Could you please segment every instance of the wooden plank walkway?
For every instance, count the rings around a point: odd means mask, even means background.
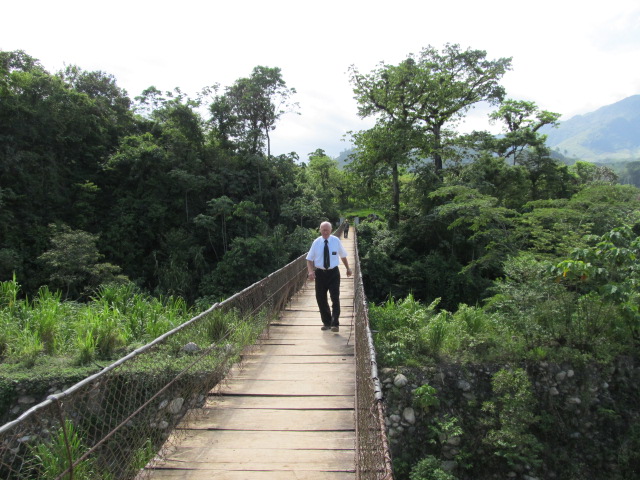
[[[225,381],[211,393],[202,413],[186,425],[187,435],[166,457],[165,461],[146,471],[155,479],[277,480],[355,479],[355,421],[354,417],[355,367],[352,331],[353,325],[353,281],[341,263],[341,312],[339,332],[321,331],[321,322],[315,299],[314,284],[310,282],[296,295],[286,310],[270,325],[267,338],[260,341],[243,361],[242,366],[235,366]],[[352,268],[354,251],[352,239],[342,239]]]

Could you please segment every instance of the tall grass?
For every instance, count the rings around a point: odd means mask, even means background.
[[[146,343],[191,318],[192,312],[183,299],[174,297],[156,298],[143,294],[132,284],[101,287],[88,303],[83,304],[61,300],[61,294],[43,287],[33,300],[20,297],[20,286],[14,277],[11,281],[0,282],[0,357],[4,363],[22,363],[30,367],[43,357],[58,357],[73,358],[79,365],[87,364],[97,359],[112,359],[124,353],[124,349]]]

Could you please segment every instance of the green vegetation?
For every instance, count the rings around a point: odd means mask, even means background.
[[[43,480],[53,480],[59,478],[66,480],[76,479],[81,480],[87,480],[98,478],[96,469],[93,468],[91,462],[82,462],[69,473],[59,477],[60,473],[66,470],[73,462],[78,460],[87,449],[86,447],[82,445],[81,438],[78,434],[72,422],[67,420],[64,425],[54,434],[50,443],[41,443],[36,445],[33,449],[33,454],[38,463],[37,471],[32,473]],[[65,441],[67,437],[69,441]]]
[[[352,78],[363,116],[378,112],[380,119],[373,129],[355,135],[358,148],[348,169],[360,175],[359,187],[369,207],[386,206],[378,210],[390,221],[364,222],[358,229],[359,248],[379,366],[399,370],[413,378],[414,388],[410,399],[394,388],[388,391],[388,405],[411,405],[417,410],[417,423],[392,436],[395,478],[489,478],[511,476],[518,478],[629,478],[624,474],[634,468],[628,447],[636,439],[638,411],[632,399],[639,394],[635,381],[622,378],[615,393],[595,394],[620,364],[637,362],[640,323],[637,266],[640,225],[640,189],[619,183],[612,169],[579,161],[570,166],[553,159],[539,130],[558,121],[558,114],[539,110],[534,103],[506,99],[494,90],[497,109],[490,118],[506,126],[500,139],[480,132],[461,136],[453,130],[457,116],[447,117],[459,100],[455,82],[478,64],[477,73],[491,65],[497,81],[509,64],[506,59],[487,61],[484,52],[462,51],[449,45],[439,56],[430,49],[397,65],[384,65],[364,76],[354,69]],[[549,391],[555,380],[547,370],[560,371],[568,365],[581,371],[584,383],[571,399],[556,391],[565,403],[556,403]],[[446,74],[439,96],[418,96],[421,78],[436,80]],[[430,134],[437,117],[449,125],[445,139]],[[595,397],[604,407],[602,418],[580,403]],[[463,395],[455,379],[468,377],[478,382]],[[578,411],[598,428],[587,433],[575,419]],[[418,108],[430,112],[432,118],[420,118]]]
[[[118,358],[132,348],[145,344],[192,317],[193,312],[180,297],[156,298],[143,294],[132,284],[101,287],[89,303],[62,301],[60,292],[54,293],[44,286],[32,300],[19,298],[20,287],[15,280],[0,283],[0,324],[2,328],[2,342],[0,346],[5,364],[20,363],[29,367],[34,366],[41,357],[67,358],[71,364],[86,365],[94,361],[102,362]]]
[[[152,86],[131,100],[110,75],[73,66],[53,74],[24,52],[0,52],[0,359],[0,403],[5,409],[15,398],[14,379],[29,383],[38,394],[54,370],[73,380],[153,339],[207,307],[257,281],[306,251],[321,220],[360,217],[357,237],[380,367],[408,369],[416,386],[404,403],[417,409],[418,423],[404,445],[394,445],[396,479],[538,478],[632,478],[637,469],[640,433],[635,370],[640,334],[639,259],[640,251],[640,196],[637,161],[613,169],[579,160],[565,165],[549,152],[542,130],[557,123],[559,114],[539,109],[534,102],[510,99],[500,82],[511,67],[511,58],[489,59],[486,52],[447,44],[440,52],[431,46],[395,65],[381,64],[369,74],[350,68],[359,115],[377,120],[371,129],[351,134],[356,147],[343,169],[319,147],[302,162],[296,153],[272,157],[270,134],[283,114],[296,112],[295,90],[287,86],[278,68],[260,66],[225,89],[214,83],[192,99],[178,89],[162,93]],[[178,335],[127,372],[132,378],[154,365],[169,376],[191,360],[179,350],[189,341],[204,345],[231,342],[238,348],[251,343],[267,319],[243,323],[234,311],[209,316],[189,337]],[[556,403],[544,378],[555,366],[603,379],[619,373],[622,379],[611,391],[597,397],[605,381],[582,388],[568,405]],[[503,128],[502,135],[456,133],[457,123],[480,101],[496,106],[489,118]],[[438,368],[460,378],[477,378],[478,394],[449,389]],[[134,463],[143,464],[154,448],[140,442]],[[37,452],[44,466],[51,463],[53,444]],[[575,417],[589,417],[588,429],[575,426]]]
[[[85,71],[74,65],[52,74],[25,51],[0,52],[0,266],[0,281],[7,281],[15,274],[24,295],[35,297],[42,286],[61,293],[63,299],[85,302],[101,284],[130,283],[155,296],[180,296],[190,305],[208,306],[257,281],[305,252],[322,219],[337,222],[340,210],[348,207],[349,197],[336,163],[319,149],[303,164],[296,154],[270,156],[270,136],[283,114],[296,113],[295,90],[287,86],[279,68],[259,66],[224,89],[216,84],[206,87],[193,99],[178,89],[164,93],[151,86],[132,100],[109,73]],[[40,349],[34,338],[29,349]]]

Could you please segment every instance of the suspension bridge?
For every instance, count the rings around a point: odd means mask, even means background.
[[[53,450],[59,459],[48,478],[94,478],[262,480],[270,479],[335,480],[358,479],[393,479],[386,435],[381,395],[354,232],[352,238],[342,239],[354,268],[354,279],[346,277],[345,267],[341,264],[341,312],[339,332],[321,331],[313,282],[306,282],[306,263],[304,256],[248,288],[60,394],[53,395],[12,422],[0,427],[0,477],[10,479],[42,478],[42,456]],[[221,341],[186,355],[183,348],[214,316],[234,311],[248,318],[268,311],[268,325],[256,344],[242,352],[240,363],[231,363],[239,356]],[[33,456],[35,442],[47,439],[50,446]],[[168,351],[173,353],[174,362],[166,361]]]

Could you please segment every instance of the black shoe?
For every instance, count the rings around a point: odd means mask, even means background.
[[[321,328],[321,330],[328,330],[332,327],[326,326],[328,325],[323,325]]]
[[[339,326],[332,326],[331,329],[332,332],[339,332]]]

